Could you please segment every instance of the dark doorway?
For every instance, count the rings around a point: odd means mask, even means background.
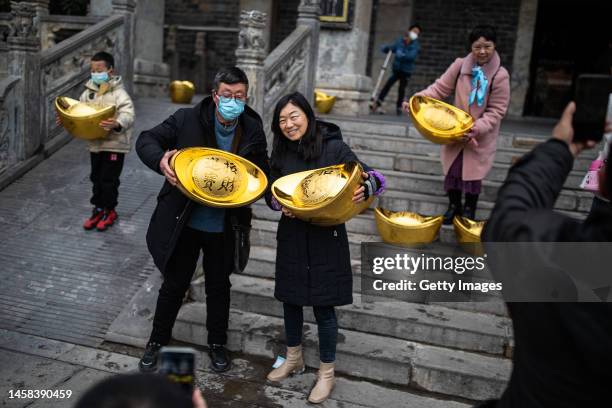
[[[564,107],[572,97],[574,82],[578,75],[584,73],[604,73],[611,74],[612,31],[610,19],[612,12],[612,2],[597,0],[539,0],[538,11],[531,63],[531,79],[525,112],[526,115],[546,117],[559,117]]]

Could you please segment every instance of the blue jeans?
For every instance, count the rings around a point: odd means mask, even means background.
[[[336,346],[337,342],[338,326],[334,306],[313,306],[314,314],[317,322],[318,328],[320,360],[325,363],[331,363],[335,361]],[[286,338],[288,347],[294,347],[302,344],[303,317],[303,307],[299,306],[283,303],[284,311],[284,318]]]

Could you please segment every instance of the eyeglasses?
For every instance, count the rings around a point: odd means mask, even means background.
[[[225,92],[217,95],[229,99],[236,99],[244,101],[246,100],[246,95],[240,92],[233,94],[229,92]]]

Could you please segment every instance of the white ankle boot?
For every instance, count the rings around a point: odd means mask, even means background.
[[[317,377],[317,381],[309,396],[308,401],[312,403],[321,403],[328,399],[332,391],[335,384],[334,369],[335,371],[335,363],[325,363],[321,362]]]
[[[286,359],[280,367],[274,369],[268,374],[267,379],[271,381],[280,381],[286,378],[290,375],[294,373],[303,373],[305,368],[302,351],[302,346],[300,345],[295,347],[287,347],[287,354]]]

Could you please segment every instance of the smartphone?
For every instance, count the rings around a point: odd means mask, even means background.
[[[578,77],[576,85],[574,99],[576,106],[576,110],[573,118],[574,140],[581,141],[592,140],[598,142],[602,140],[605,127],[608,101],[610,93],[612,93],[612,76],[608,75],[584,74]]]
[[[195,381],[195,350],[188,347],[162,347],[159,354],[160,363],[159,373],[167,377],[172,382],[177,384],[186,392],[190,395],[193,393]]]

